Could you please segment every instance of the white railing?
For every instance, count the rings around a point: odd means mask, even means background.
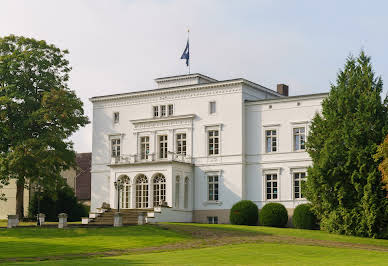
[[[160,162],[165,161],[167,162],[172,161],[188,163],[192,163],[192,158],[189,156],[172,152],[168,152],[167,154],[167,158],[160,158],[155,154],[150,154],[145,158],[140,155],[141,154],[127,155],[121,155],[118,157],[112,157],[111,160],[111,164],[133,164],[137,163],[156,162]]]

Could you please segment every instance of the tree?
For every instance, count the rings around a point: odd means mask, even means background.
[[[387,192],[386,197],[388,197],[388,135],[387,135],[384,141],[378,148],[378,150],[375,156],[375,159],[378,163],[378,161],[382,160],[378,168],[380,171],[382,175],[382,181],[384,185],[384,187]]]
[[[34,184],[38,184],[46,191],[54,192],[57,182],[60,178],[61,171],[75,166],[75,153],[73,149],[73,143],[67,139],[81,127],[89,123],[88,119],[84,114],[82,101],[76,96],[75,92],[69,89],[68,83],[70,70],[69,61],[64,57],[68,54],[68,50],[61,50],[50,44],[30,38],[20,37],[12,35],[0,39],[0,179],[2,184],[6,184],[11,179],[16,179],[17,189],[16,202],[16,213],[20,218],[24,217],[23,209],[23,197],[24,189]]]
[[[347,59],[344,69],[339,72],[336,83],[332,85],[329,95],[322,103],[322,115],[318,114],[313,118],[307,145],[307,150],[313,161],[312,167],[308,168],[308,179],[305,185],[307,199],[312,203],[312,210],[320,220],[321,228],[328,231],[345,234],[372,237],[382,237],[388,225],[387,201],[380,174],[378,170],[378,163],[373,158],[378,146],[384,138],[388,131],[387,97],[382,103],[381,95],[383,84],[381,77],[375,77],[369,57],[362,51],[357,59],[351,56]]]

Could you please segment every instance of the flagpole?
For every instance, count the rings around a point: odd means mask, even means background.
[[[190,73],[190,57],[188,63],[189,71],[189,75]],[[189,34],[190,32],[188,28],[188,30],[188,44],[189,42]],[[189,50],[188,52],[190,53]],[[189,49],[190,49],[190,48],[189,47]]]

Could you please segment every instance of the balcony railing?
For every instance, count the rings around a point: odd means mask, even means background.
[[[192,163],[192,159],[190,156],[182,154],[178,154],[173,152],[168,152],[167,154],[167,158],[160,158],[158,155],[154,154],[148,154],[147,158],[142,157],[140,154],[130,155],[124,155],[124,154],[117,157],[112,157],[111,159],[111,163],[112,165],[123,164],[134,164],[138,163],[157,162],[170,162],[174,161],[177,162]]]

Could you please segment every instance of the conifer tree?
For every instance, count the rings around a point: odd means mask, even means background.
[[[350,235],[373,237],[385,237],[388,223],[388,201],[378,166],[379,162],[373,159],[379,145],[387,134],[388,117],[387,98],[382,101],[381,95],[383,87],[382,79],[375,76],[369,57],[362,51],[357,59],[351,56],[347,59],[344,69],[339,72],[336,83],[331,85],[331,90],[328,97],[322,102],[322,114],[317,114],[312,121],[307,146],[307,150],[313,161],[312,167],[308,168],[308,178],[305,186],[307,199],[313,204],[312,209],[320,220],[321,228],[327,231]]]

